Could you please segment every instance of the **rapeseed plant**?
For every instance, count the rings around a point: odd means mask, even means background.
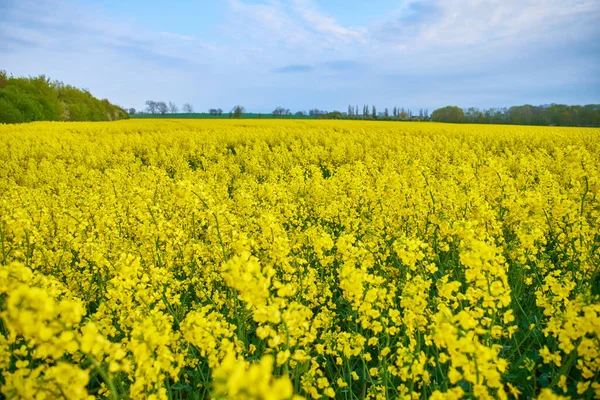
[[[0,391],[8,399],[151,398],[323,399],[600,398],[600,131],[596,129],[326,121],[265,121],[132,120],[109,123],[39,123],[0,126]]]

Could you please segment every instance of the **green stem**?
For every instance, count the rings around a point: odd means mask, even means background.
[[[96,370],[102,378],[107,385],[109,389],[110,393],[110,400],[117,400],[120,398],[117,390],[112,380],[94,357],[87,355],[88,358],[94,366]]]

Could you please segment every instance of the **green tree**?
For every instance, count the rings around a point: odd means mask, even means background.
[[[462,109],[458,107],[454,106],[448,106],[435,110],[431,115],[433,121],[440,122],[446,122],[459,123],[463,122],[465,117]]]
[[[244,107],[240,105],[237,105],[233,107],[230,113],[231,116],[235,118],[241,118],[242,115],[245,111]]]

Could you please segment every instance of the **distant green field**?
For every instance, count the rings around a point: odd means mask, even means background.
[[[203,119],[228,119],[234,117],[230,117],[229,113],[224,113],[220,115],[212,115],[208,113],[172,113],[167,114],[135,114],[131,115],[131,118],[165,118],[167,119],[172,118]],[[315,119],[318,117],[312,116],[297,116],[293,115],[287,116],[275,116],[272,114],[248,113],[243,113],[240,118],[247,119]]]

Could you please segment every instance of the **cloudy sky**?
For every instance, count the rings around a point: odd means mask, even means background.
[[[579,104],[600,103],[600,0],[361,0],[212,0],[147,1],[127,0],[0,0],[0,67],[15,75],[46,75],[83,88],[124,107],[142,108],[146,99],[192,103],[198,112],[214,107],[226,110],[239,103],[250,111],[267,112],[279,105],[298,111],[312,108],[345,110],[348,104],[375,104],[379,108],[399,106],[415,110],[449,105],[485,107],[556,103]]]

